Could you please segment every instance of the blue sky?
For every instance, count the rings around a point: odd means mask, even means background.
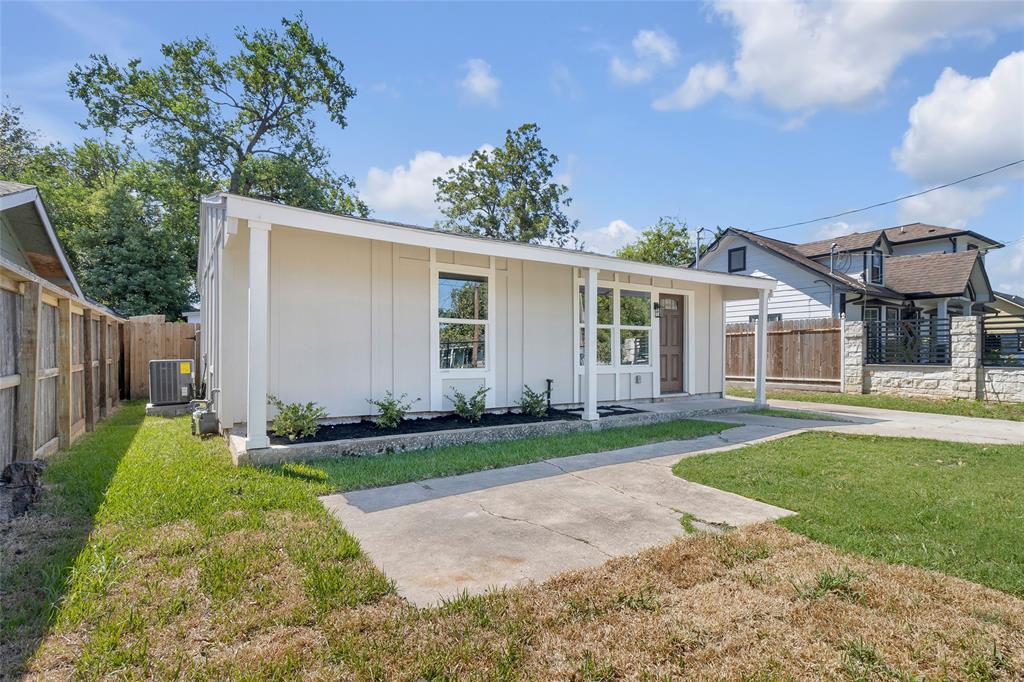
[[[47,138],[69,142],[88,134],[77,127],[85,112],[65,95],[65,76],[72,65],[102,51],[121,63],[134,56],[154,64],[162,42],[206,33],[226,55],[235,49],[234,26],[270,26],[302,9],[309,24],[346,64],[346,76],[359,93],[350,105],[346,130],[324,123],[319,131],[337,170],[351,175],[378,217],[430,224],[436,216],[430,180],[484,145],[501,143],[505,129],[529,121],[539,123],[545,144],[561,158],[559,177],[569,185],[583,238],[593,250],[611,251],[662,215],[677,215],[693,226],[732,225],[752,229],[803,220],[881,201],[1024,158],[1024,11],[1019,3],[877,2],[856,4],[748,3],[455,4],[225,3],[1,3],[0,89]],[[925,197],[835,221],[769,233],[781,239],[799,241],[918,220],[973,229],[1006,242],[1024,237],[1024,174],[1019,167]],[[1024,240],[988,256],[994,286],[1024,294]]]

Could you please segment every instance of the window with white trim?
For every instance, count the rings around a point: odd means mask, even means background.
[[[650,292],[599,286],[597,293],[597,365],[602,366],[649,366],[652,310]],[[586,304],[585,287],[579,286],[578,344],[579,348],[578,359],[580,366],[585,365],[586,324]]]
[[[613,304],[614,298],[613,290],[608,287],[598,287],[597,292],[597,365],[608,366],[612,364],[612,339],[614,324]],[[585,286],[579,286],[579,365],[585,365],[586,317],[586,301]]]
[[[488,277],[440,272],[438,276],[438,314],[439,365],[442,370],[459,369],[482,369],[487,367],[486,348],[490,322],[488,318]]]

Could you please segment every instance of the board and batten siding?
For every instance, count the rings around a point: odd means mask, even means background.
[[[432,368],[437,359],[431,352],[431,260],[427,248],[274,225],[270,232],[269,279],[268,392],[287,402],[318,402],[332,418],[362,416],[374,412],[366,399],[383,397],[387,390],[414,402],[413,411],[431,411]],[[520,400],[524,383],[539,392],[553,379],[552,403],[574,403],[576,321],[573,314],[576,285],[573,267],[495,257],[492,283],[494,299],[489,331],[493,336],[491,400],[494,407],[510,407]],[[247,350],[248,229],[242,222],[223,250],[220,319],[212,321],[222,329],[219,356],[221,383],[219,417],[224,428],[246,421]],[[694,305],[694,394],[722,391],[724,327],[721,287],[685,283]],[[624,371],[617,397],[614,378],[602,376],[601,400],[651,396],[651,383],[657,380],[656,367]],[[443,273],[445,265],[490,268],[488,257],[439,249],[435,253],[436,269]],[[474,391],[483,379],[441,375],[441,409],[450,409],[450,390]],[[671,287],[678,282],[665,281],[653,285]],[[633,374],[647,375],[636,385]]]
[[[768,302],[768,314],[782,314],[784,320],[820,318],[833,316],[832,289],[819,275],[788,260],[742,239],[730,236],[723,239],[713,253],[706,255],[701,261],[701,269],[728,273],[728,249],[746,246],[746,269],[735,274],[769,277],[778,280],[778,285]],[[750,316],[758,314],[758,299],[730,301],[726,302],[726,323],[749,322]]]

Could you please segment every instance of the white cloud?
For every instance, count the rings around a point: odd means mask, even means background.
[[[599,253],[610,254],[636,239],[640,233],[625,221],[620,219],[614,219],[607,226],[596,229],[579,231],[576,236],[584,242],[586,250]]]
[[[857,232],[868,231],[874,229],[872,223],[850,223],[843,221],[836,221],[820,227],[815,233],[812,240],[823,240]]]
[[[897,67],[907,56],[921,51],[943,38],[977,37],[984,29],[1022,24],[1020,8],[1009,2],[947,2],[937,9],[932,3],[885,0],[855,3],[839,1],[814,3],[803,0],[782,0],[778,2],[750,2],[746,0],[717,0],[714,5],[716,15],[734,27],[738,46],[733,58],[730,94],[739,97],[758,96],[770,104],[787,111],[813,110],[825,106],[850,106],[863,104],[884,91]]]
[[[986,269],[993,287],[997,291],[1019,295],[1024,295],[1024,241],[1019,241],[1004,248],[990,252],[985,258]]]
[[[949,68],[944,70],[930,93],[919,98],[909,112],[909,125],[900,147],[893,150],[893,158],[898,167],[915,181],[924,185],[940,184],[1024,157],[1024,52],[1015,52],[999,61],[988,76],[969,78]],[[901,202],[900,215],[902,220],[929,222],[961,228],[985,212],[988,203],[1007,191],[1001,182],[1024,177],[1024,171],[1016,168]]]
[[[394,99],[399,99],[401,95],[397,89],[385,82],[379,82],[370,86],[370,90],[375,93],[389,96]]]
[[[1015,52],[997,62],[990,75],[972,79],[948,67],[944,70],[930,93],[918,99],[909,112],[910,126],[904,135],[901,146],[893,151],[893,158],[900,169],[919,182],[940,183],[975,172],[995,167],[1024,157],[1024,52]]]
[[[647,66],[640,64],[631,64],[618,57],[614,57],[610,60],[609,67],[609,71],[613,79],[617,82],[623,84],[636,84],[649,80],[653,74],[652,70]]]
[[[552,91],[557,95],[572,100],[576,100],[580,98],[582,90],[569,68],[565,64],[557,63],[552,66],[550,73],[549,82]]]
[[[641,59],[653,59],[665,65],[670,65],[674,63],[678,55],[678,49],[674,40],[662,31],[646,29],[639,31],[632,41],[632,46],[635,53]]]
[[[397,166],[389,171],[374,167],[369,169],[360,196],[373,209],[384,217],[400,220],[429,224],[440,216],[435,200],[434,178],[441,176],[468,160],[469,155],[444,155],[436,151],[418,151],[407,164]]]
[[[699,106],[729,87],[729,75],[728,70],[722,63],[710,64],[699,63],[691,68],[685,81],[673,92],[654,101],[652,105],[655,110],[689,110]]]
[[[494,105],[496,104],[502,81],[492,74],[492,67],[487,61],[477,58],[472,58],[465,63],[466,75],[459,83],[459,87],[467,97]]]
[[[635,84],[647,81],[652,77],[657,69],[674,64],[678,55],[678,48],[674,40],[662,31],[654,29],[642,29],[636,34],[631,43],[634,59],[626,59],[614,55],[609,62],[609,71],[614,81],[623,84]]]
[[[989,202],[1005,193],[1006,187],[998,186],[977,187],[959,186],[950,187],[900,202],[900,223],[920,222],[956,228],[966,227],[971,220],[980,216],[984,213]]]

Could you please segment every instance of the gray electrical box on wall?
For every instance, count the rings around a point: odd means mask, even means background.
[[[187,403],[193,398],[193,361],[189,359],[172,359],[168,360],[151,360],[149,364],[149,396],[151,405],[167,405]]]

